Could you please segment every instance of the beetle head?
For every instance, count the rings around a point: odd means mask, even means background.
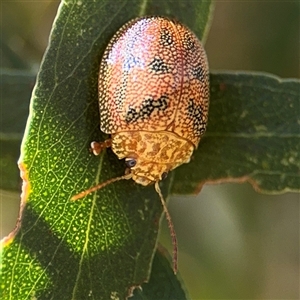
[[[170,170],[170,166],[166,164],[156,163],[158,162],[152,162],[140,160],[133,158],[126,158],[125,161],[126,167],[127,165],[128,171],[126,171],[132,175],[131,179],[132,178],[136,183],[146,186],[162,180],[166,178],[169,170]]]

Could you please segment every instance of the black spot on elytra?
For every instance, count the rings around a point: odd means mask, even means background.
[[[194,49],[195,47],[195,39],[190,35],[192,34],[186,33],[184,36],[183,42],[183,46],[186,50],[190,50],[189,51]]]
[[[164,60],[158,57],[155,57],[149,65],[149,66],[153,72],[161,74],[168,73],[169,69],[168,65],[163,61]]]
[[[193,131],[199,136],[200,136],[205,133],[206,127],[206,118],[204,115],[204,110],[202,105],[196,105],[193,98],[192,97],[189,101],[188,108],[187,106],[188,115],[189,119],[191,119],[193,123]]]
[[[166,29],[162,29],[160,35],[160,44],[164,46],[168,46],[172,45],[174,41],[173,42],[173,38],[170,32]]]
[[[160,98],[156,100],[150,97],[145,99],[142,104],[139,108],[129,107],[127,112],[126,115],[125,119],[127,123],[131,123],[135,122],[140,119],[141,120],[143,120],[150,117],[152,113],[156,110],[159,111],[164,111],[167,107],[168,105],[167,100],[168,102],[168,97],[164,95],[160,97]]]
[[[202,64],[198,64],[194,69],[193,67],[193,76],[197,79],[202,82],[204,81],[206,75],[204,70],[201,65]]]

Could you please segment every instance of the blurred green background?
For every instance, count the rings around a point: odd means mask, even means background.
[[[288,193],[280,195],[263,195],[256,193],[249,183],[237,184],[206,185],[198,196],[180,197],[171,197],[169,207],[177,234],[179,246],[179,270],[191,299],[299,299],[299,193]],[[300,20],[300,5],[298,1],[217,1],[214,16],[205,46],[211,69],[216,70],[248,70],[269,72],[285,78],[289,77],[300,78],[299,52]],[[47,44],[48,37],[59,2],[50,1],[30,2],[25,1],[13,2],[1,1],[1,67],[15,69],[37,71]],[[0,228],[1,238],[9,233],[14,227],[18,215],[19,205],[19,192],[1,191],[0,198],[1,219]],[[164,220],[159,241],[172,252],[171,241],[166,223]],[[0,144],[0,155],[6,151]]]

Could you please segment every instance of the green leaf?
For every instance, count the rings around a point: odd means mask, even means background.
[[[300,81],[295,79],[283,79],[263,73],[217,73],[211,75],[211,99],[208,129],[198,148],[189,164],[181,166],[174,171],[175,177],[172,188],[172,193],[185,194],[199,191],[205,182],[226,181],[250,181],[256,190],[268,193],[280,193],[290,191],[299,191],[300,187],[299,173],[300,167],[300,119],[299,115],[300,107],[299,97],[300,93]]]
[[[148,283],[144,283],[140,289],[135,289],[133,297],[129,300],[141,300],[164,299],[178,299],[183,300],[188,299],[179,281],[173,271],[170,267],[170,262],[166,257],[165,250],[159,247],[157,252],[155,253],[152,265],[152,270],[150,278]]]
[[[189,10],[198,11],[197,7],[205,7],[197,17],[208,21],[209,1],[186,1],[185,8],[178,6],[176,1],[100,1],[96,2],[78,1],[64,1],[59,8],[59,13],[52,29],[49,47],[42,63],[31,101],[29,119],[22,145],[21,159],[19,164],[23,180],[23,189],[20,220],[15,231],[2,242],[1,288],[0,293],[1,299],[89,299],[123,299],[136,287],[148,279],[149,271],[156,244],[157,236],[162,210],[158,195],[154,191],[153,186],[147,187],[138,186],[132,182],[118,182],[77,202],[71,202],[70,198],[75,194],[97,183],[124,174],[124,166],[110,150],[96,157],[89,153],[89,143],[94,140],[102,140],[107,137],[100,133],[97,94],[98,69],[101,56],[108,41],[118,28],[131,18],[150,13],[177,16],[178,11],[187,13],[178,19],[185,23],[190,22]],[[166,181],[162,188],[165,195],[170,183]],[[194,30],[204,32],[204,22],[202,27]]]

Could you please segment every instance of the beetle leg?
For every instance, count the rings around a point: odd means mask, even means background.
[[[90,150],[93,154],[97,156],[98,155],[105,149],[111,147],[111,139],[109,139],[102,142],[97,142],[95,141],[91,142],[91,143],[90,147],[91,146]]]

